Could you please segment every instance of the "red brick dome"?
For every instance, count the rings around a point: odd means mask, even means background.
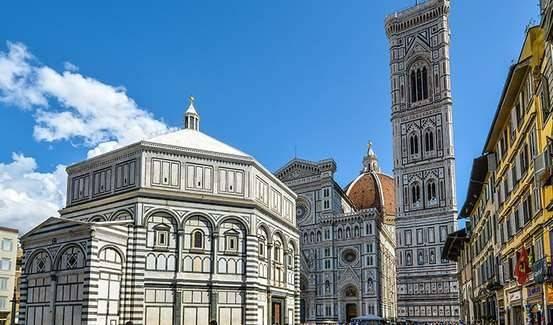
[[[364,209],[375,208],[382,212],[384,217],[389,220],[395,216],[396,207],[395,200],[395,187],[393,177],[380,172],[376,155],[372,149],[372,144],[369,144],[368,152],[363,161],[364,167],[360,175],[347,186],[345,190],[346,194],[350,199],[357,209]]]

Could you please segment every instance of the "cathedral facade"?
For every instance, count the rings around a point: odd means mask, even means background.
[[[395,209],[394,184],[393,178],[380,171],[375,153],[370,147],[364,160],[362,173],[344,189],[333,180],[337,164],[332,160],[324,160],[317,162],[294,159],[276,172],[276,176],[297,193],[296,216],[301,239],[300,267],[301,273],[300,286],[301,290],[300,319],[302,323],[333,324],[349,322],[353,317],[364,315],[373,315],[386,319],[396,318],[395,239],[394,223]]]
[[[61,211],[61,218],[50,218],[23,236],[21,240],[25,252],[21,284],[20,324],[33,325],[63,324],[128,325],[207,325],[214,321],[220,325],[299,324],[299,238],[295,223],[296,195],[252,157],[199,131],[199,118],[192,101],[186,113],[184,129],[136,143],[68,167],[68,185],[67,206]]]
[[[448,233],[455,231],[457,220],[455,181],[455,156],[453,138],[452,104],[449,51],[450,35],[448,20],[450,5],[449,0],[429,0],[387,17],[385,24],[390,46],[390,56],[393,140],[394,144],[394,174],[396,186],[397,217],[396,221],[397,265],[398,319],[424,322],[441,321],[455,321],[459,319],[458,283],[456,265],[442,258],[442,249]]]

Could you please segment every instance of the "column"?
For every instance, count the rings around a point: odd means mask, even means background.
[[[51,300],[50,299],[49,308],[50,311],[49,316],[49,324],[55,324],[55,304],[56,298],[55,300],[56,295],[57,285],[57,276],[55,271],[52,271],[50,281],[51,281],[50,286],[50,294],[49,296]],[[51,268],[54,268],[53,264]]]
[[[273,243],[268,241],[267,242],[266,246],[267,252],[267,269],[268,267],[267,274],[267,280],[268,286],[272,286],[273,285],[272,278],[272,274],[273,262],[272,258],[273,254]]]
[[[300,324],[300,305],[301,301],[300,282],[300,258],[299,251],[296,251],[296,253],[294,256],[294,298],[295,302],[294,311],[294,325],[299,324]]]
[[[268,288],[267,291],[267,324],[272,325],[272,293],[270,288]]]
[[[271,287],[273,286],[272,275],[273,259],[272,261],[273,249],[273,244],[271,240],[271,242],[267,241],[267,260],[268,264],[267,269],[268,267],[267,274],[267,324],[272,325],[271,323],[272,315],[272,299],[271,294],[272,296]]]
[[[245,325],[255,325],[259,324],[258,317],[258,298],[257,294],[258,276],[258,260],[259,256],[258,247],[258,239],[256,235],[249,234],[246,239],[246,267],[245,265],[246,277],[245,302]]]
[[[183,271],[182,266],[182,257],[183,259],[182,253],[184,241],[184,229],[179,229],[177,233],[177,255],[176,260],[175,271],[176,273],[181,272]]]
[[[215,280],[215,276],[217,273],[217,261],[219,245],[219,235],[215,231],[212,235],[212,248],[211,246],[212,255],[210,275],[209,287],[208,287],[210,299],[209,300],[209,317],[210,321],[217,320],[217,313],[218,299],[217,292],[214,288]]]
[[[144,324],[144,300],[145,291],[144,287],[145,257],[144,252],[146,248],[146,229],[141,226],[129,225],[126,257],[126,261],[123,267],[124,280],[122,281],[121,304],[120,311],[121,319],[120,323],[124,324],[129,321],[134,325],[140,325]]]
[[[177,287],[175,290],[174,305],[174,314],[175,316],[173,322],[174,325],[182,325],[183,316],[182,314],[183,310],[182,303],[182,288]]]
[[[98,304],[98,292],[100,272],[98,257],[98,240],[94,238],[96,230],[92,229],[91,234],[92,238],[87,241],[87,246],[85,254],[86,265],[83,271],[83,283],[82,306],[81,319],[83,324],[94,324],[97,318]]]
[[[177,255],[175,261],[175,286],[174,309],[174,315],[173,325],[182,325],[183,318],[182,295],[182,288],[178,288],[178,279],[177,274],[183,271],[182,264],[183,266],[182,260],[183,258],[182,253],[184,242],[184,229],[178,229],[177,234]]]

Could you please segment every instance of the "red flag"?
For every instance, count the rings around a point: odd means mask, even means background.
[[[518,253],[517,260],[515,267],[514,274],[517,280],[517,284],[524,285],[528,280],[529,274],[531,273],[531,269],[529,265],[528,257],[528,253],[525,247],[523,245]]]

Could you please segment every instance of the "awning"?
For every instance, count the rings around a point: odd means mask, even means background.
[[[495,154],[486,154],[477,158],[473,160],[473,162],[469,184],[465,201],[459,215],[460,218],[465,218],[469,217],[481,193],[485,178],[489,170],[494,168],[495,162]]]
[[[452,261],[457,261],[465,242],[468,241],[467,233],[465,228],[457,231],[449,234],[445,243],[444,248],[442,252],[442,259],[446,259]]]

